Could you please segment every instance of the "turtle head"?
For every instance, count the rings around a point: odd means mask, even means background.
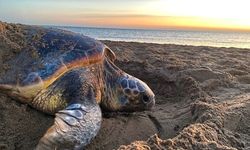
[[[106,55],[107,59],[104,63],[105,67],[106,86],[104,94],[105,95],[101,104],[105,110],[110,111],[125,111],[129,112],[136,111],[150,110],[155,104],[155,96],[154,94],[147,84],[137,78],[130,75],[126,73],[119,68],[115,65],[114,64],[116,57],[112,50],[108,49],[106,49]]]
[[[148,110],[152,109],[155,104],[155,96],[151,89],[149,88],[147,84],[140,80],[136,78],[125,73],[125,75],[120,76],[116,82],[116,86],[112,90],[113,96],[108,96],[110,97],[109,101],[110,105],[109,110],[114,111],[122,111],[126,112],[139,111]]]
[[[120,106],[119,109],[122,111],[137,111],[150,110],[155,104],[155,96],[151,89],[150,89],[146,83],[134,77],[127,74],[119,78],[118,83],[118,85],[117,99]]]

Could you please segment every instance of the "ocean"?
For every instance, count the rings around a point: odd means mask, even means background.
[[[123,41],[143,42],[148,43],[171,44],[191,45],[200,46],[206,46],[227,47],[250,48],[250,32],[237,32],[215,31],[195,31],[173,30],[157,30],[135,29],[127,29],[105,28],[81,27],[57,27],[59,28],[71,31],[78,33],[100,40]]]

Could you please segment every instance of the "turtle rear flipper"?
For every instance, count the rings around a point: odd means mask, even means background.
[[[6,84],[0,84],[0,91],[3,92],[7,91],[11,91],[15,89],[15,86]]]
[[[18,87],[19,86],[14,85],[2,84],[0,84],[0,93],[6,94],[6,95],[19,101],[20,102],[24,103],[28,103],[32,100],[28,97],[25,97],[22,92],[21,94],[20,91]]]
[[[12,98],[22,103],[29,104],[37,93],[40,91],[41,87],[39,84],[28,86],[23,86],[23,87],[18,85],[4,84],[0,84],[0,93],[1,93],[5,94],[11,98]]]
[[[101,111],[98,105],[97,104],[90,106],[86,106],[81,103],[74,103],[65,108],[57,113],[56,112],[56,117],[53,126],[50,127],[46,133],[41,139],[38,144],[36,148],[37,150],[58,149],[80,149],[89,144],[92,138],[95,137],[100,128],[101,124]]]
[[[16,86],[5,84],[0,84],[0,93],[1,93],[5,94],[9,96],[14,95],[11,93],[16,93],[17,91],[17,90]]]

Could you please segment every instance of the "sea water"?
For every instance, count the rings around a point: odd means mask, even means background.
[[[250,48],[250,32],[237,32],[215,31],[195,31],[173,30],[157,30],[135,29],[127,29],[105,28],[81,27],[57,27],[59,28],[72,31],[78,33],[100,40],[124,41],[133,42],[157,43],[162,44],[178,44],[185,45],[206,46],[227,47]]]

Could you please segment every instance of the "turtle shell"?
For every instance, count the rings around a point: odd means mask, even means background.
[[[112,60],[115,58],[114,53],[110,49],[100,42],[94,39],[78,34],[54,28],[45,28],[33,26],[15,25],[7,25],[4,30],[5,31],[0,33],[2,39],[0,45],[0,56],[2,59],[2,66],[6,67],[0,72],[0,84],[16,85],[17,84],[22,87],[39,84],[42,80],[43,86],[38,88],[46,88],[66,72],[74,68],[81,67],[87,67],[93,64],[102,63],[106,55]],[[16,37],[14,40],[12,36]]]

